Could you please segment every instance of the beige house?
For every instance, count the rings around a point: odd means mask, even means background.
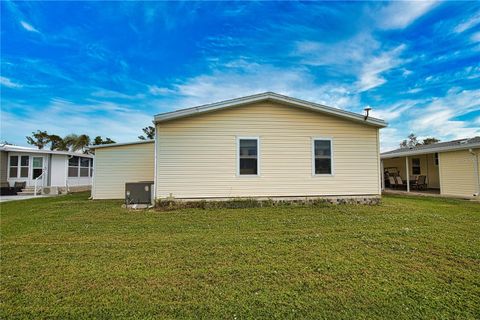
[[[125,195],[125,183],[130,182],[149,181],[153,182],[154,176],[154,140],[147,140],[128,143],[122,143],[101,145],[90,147],[95,153],[94,171],[95,173],[92,186],[92,197],[95,199],[122,199]]]
[[[301,197],[360,197],[377,199],[381,193],[380,154],[379,149],[379,130],[387,124],[382,120],[269,92],[207,105],[160,114],[154,117],[156,132],[155,143],[115,144],[95,148],[95,173],[92,195],[94,199],[124,198],[124,182],[154,180],[154,197],[159,198],[173,197],[177,199],[221,199],[237,197],[276,198]]]
[[[419,177],[424,176],[426,185],[424,189],[436,191],[443,195],[447,195],[465,197],[478,197],[480,192],[480,168],[479,164],[480,150],[480,137],[469,139],[462,139],[411,148],[402,148],[387,152],[381,154],[381,160],[382,170],[385,174],[385,178],[383,181],[383,187],[389,187],[388,174],[399,175],[405,185],[404,190],[410,191]]]

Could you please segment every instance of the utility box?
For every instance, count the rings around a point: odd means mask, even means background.
[[[152,204],[153,196],[152,197],[153,189],[153,181],[143,181],[139,182],[129,182],[125,184],[125,205],[138,204]]]

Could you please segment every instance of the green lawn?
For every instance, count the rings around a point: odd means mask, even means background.
[[[87,193],[60,197],[1,203],[1,259],[0,318],[56,318],[60,319],[99,318],[132,318],[163,319],[167,318],[294,319],[306,318],[352,319],[476,319],[480,318],[480,204],[462,201],[428,198],[385,197],[381,206],[280,207],[272,208],[203,210],[195,209],[165,212],[123,210],[120,201],[89,201]]]

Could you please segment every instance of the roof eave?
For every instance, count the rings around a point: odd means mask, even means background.
[[[133,145],[151,143],[152,143],[155,141],[152,139],[148,140],[144,140],[131,142],[121,143],[106,144],[100,145],[90,146],[89,149],[96,149],[112,147],[116,147]]]
[[[475,144],[470,144],[454,146],[450,146],[444,147],[434,148],[423,150],[408,150],[396,153],[388,154],[382,154],[380,155],[381,159],[388,159],[402,157],[407,156],[411,156],[427,154],[442,152],[457,151],[462,150],[466,150],[474,148],[480,148],[480,143],[473,143]]]
[[[154,119],[154,123],[158,123],[193,116],[202,113],[206,113],[230,107],[245,105],[252,103],[269,100],[273,101],[298,106],[313,111],[343,118],[363,124],[374,126],[382,129],[388,125],[385,121],[371,117],[365,120],[363,115],[360,115],[346,111],[293,98],[269,93],[271,94],[258,95],[235,99],[224,102],[215,103],[208,105],[202,106],[161,114],[155,115]]]

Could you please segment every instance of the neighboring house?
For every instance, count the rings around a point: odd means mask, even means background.
[[[269,92],[197,107],[156,115],[154,121],[156,128],[155,147],[151,144],[110,145],[94,148],[96,155],[94,185],[92,195],[94,199],[113,198],[124,198],[124,182],[154,180],[156,198],[173,197],[177,199],[221,199],[237,197],[278,198],[332,197],[367,198],[378,199],[381,193],[380,158],[379,147],[379,130],[387,124],[382,120],[330,107]]]
[[[479,164],[480,150],[480,137],[476,137],[469,139],[462,139],[428,145],[423,145],[412,148],[402,148],[387,152],[381,154],[382,166],[384,170],[398,169],[401,178],[405,181],[410,192],[410,181],[422,175],[426,177],[427,187],[431,189],[438,189],[439,194],[466,197],[478,197],[480,190],[480,168]]]
[[[91,187],[93,172],[93,155],[81,154],[72,152],[44,150],[10,145],[0,145],[0,179],[2,183],[8,182],[10,186],[14,186],[15,182],[25,182],[27,189],[36,185],[41,189],[45,189],[45,191],[50,191],[51,187],[55,187],[59,192],[79,190],[87,190]]]

